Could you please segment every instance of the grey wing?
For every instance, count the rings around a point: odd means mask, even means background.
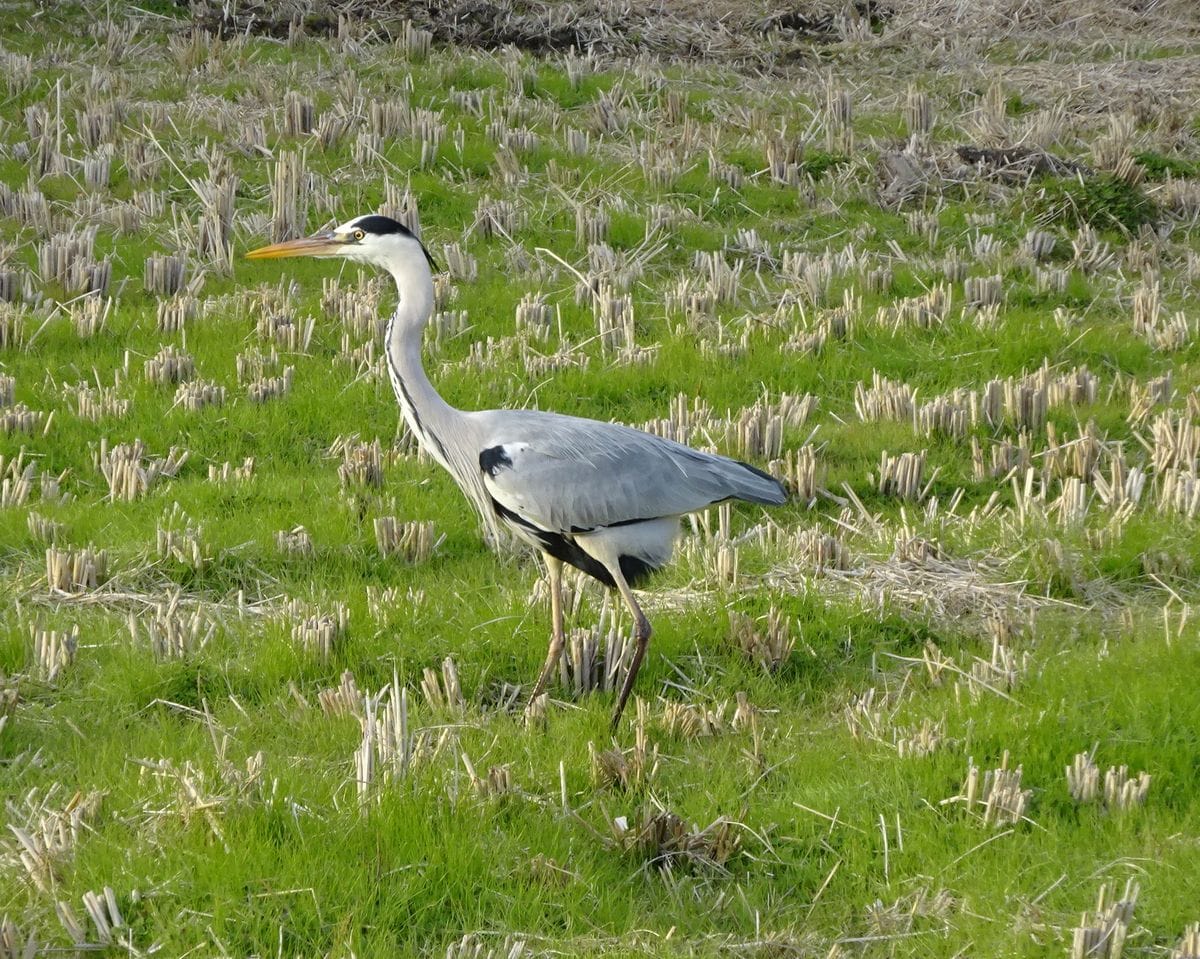
[[[479,454],[485,489],[501,506],[543,529],[567,533],[691,512],[730,498],[773,504],[783,503],[787,494],[778,481],[754,467],[725,457],[709,454],[621,425],[542,413],[518,412],[497,414],[487,433],[490,439]]]

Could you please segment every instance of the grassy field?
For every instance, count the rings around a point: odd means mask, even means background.
[[[175,5],[3,3],[0,32],[0,796],[0,957],[70,954],[197,956],[1072,956],[1200,957],[1200,634],[1190,607],[1200,594],[1200,370],[1196,337],[1200,272],[1200,38],[1151,14],[958,24],[898,0],[890,17],[778,22],[758,35],[731,12],[701,58],[465,46],[393,20],[194,26]],[[597,584],[570,579],[569,623],[577,649],[543,716],[523,717],[523,700],[545,655],[550,619],[543,571],[510,543],[490,548],[459,490],[405,435],[384,369],[378,335],[395,293],[371,272],[330,262],[243,263],[246,249],[376,210],[408,221],[445,267],[426,365],[446,399],[462,408],[533,407],[625,422],[745,459],[784,478],[795,495],[780,509],[740,507],[686,521],[677,560],[641,594],[657,631],[618,736],[606,733],[614,696],[581,660],[629,625]]]

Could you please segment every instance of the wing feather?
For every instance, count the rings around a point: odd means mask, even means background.
[[[787,495],[778,481],[755,468],[725,457],[706,453],[621,425],[533,411],[498,411],[481,415],[491,418],[482,434],[488,438],[479,456],[485,487],[497,502],[543,529],[568,533],[691,512],[730,498],[773,504],[783,503]]]

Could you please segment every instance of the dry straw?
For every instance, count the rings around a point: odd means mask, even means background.
[[[608,843],[626,854],[632,854],[650,865],[666,871],[681,870],[708,870],[724,872],[726,864],[741,851],[742,830],[736,822],[721,816],[702,829],[669,811],[646,804],[637,809],[632,817],[606,817],[609,830]]]
[[[163,297],[174,297],[180,294],[184,288],[187,276],[188,262],[184,255],[153,254],[145,260],[144,273],[144,286],[147,292]]]
[[[1028,669],[1030,657],[1028,653],[1016,654],[998,639],[994,638],[990,659],[976,658],[972,664],[970,672],[965,678],[969,694],[975,699],[998,690],[1006,692],[1010,692],[1016,688],[1023,673]]]
[[[964,802],[969,811],[981,807],[982,824],[997,826],[1014,825],[1027,818],[1025,814],[1033,789],[1022,788],[1022,769],[1019,765],[1014,769],[1009,769],[1009,754],[1005,750],[999,768],[982,772],[970,759],[967,777],[961,794],[943,802]]]
[[[270,234],[272,241],[277,242],[303,235],[307,216],[307,189],[306,158],[304,154],[282,149],[277,155],[271,185],[271,209]]]
[[[115,301],[110,297],[91,295],[65,307],[77,336],[82,339],[88,339],[104,331],[115,306]]]
[[[21,506],[26,503],[33,488],[33,482],[37,472],[34,461],[26,459],[26,451],[23,446],[14,458],[7,459],[0,453],[0,509]]]
[[[485,776],[479,775],[465,750],[460,756],[472,791],[477,799],[484,800],[497,799],[518,791],[518,787],[512,777],[509,765],[492,765]]]
[[[98,815],[103,795],[97,792],[75,793],[63,808],[58,807],[59,789],[57,783],[41,793],[30,791],[19,804],[15,798],[8,803],[9,827],[16,845],[0,843],[1,848],[19,862],[31,884],[42,894],[51,894],[69,866],[79,839],[89,831],[91,821]],[[4,950],[15,944],[15,940],[6,940],[14,931],[7,921],[0,929],[0,956],[4,959],[27,959],[32,953]]]
[[[171,343],[161,347],[157,354],[144,362],[144,376],[147,382],[157,384],[178,384],[192,379],[195,375],[195,359],[189,354],[181,351]]]
[[[42,281],[58,283],[69,297],[87,293],[97,294],[102,297],[107,295],[111,274],[111,260],[96,262],[94,256],[96,229],[92,227],[78,233],[56,234],[38,245],[37,252],[38,271]]]
[[[927,495],[929,486],[923,486],[926,451],[901,453],[893,458],[885,449],[881,455],[877,486],[879,493],[909,500],[921,500]]]
[[[926,717],[917,728],[896,731],[895,746],[900,757],[922,757],[930,755],[947,742],[945,717],[936,720]]]
[[[506,936],[496,945],[489,945],[486,936],[474,933],[464,934],[461,939],[450,943],[446,948],[445,959],[521,959],[530,954],[525,940],[512,935]]]
[[[732,720],[725,717],[730,705],[727,700],[713,705],[706,705],[702,703],[671,701],[664,702],[658,721],[665,733],[675,738],[686,741],[715,736],[725,732],[730,726]]]
[[[310,535],[304,526],[300,525],[290,530],[282,530],[275,533],[275,541],[276,547],[281,553],[305,557],[312,556],[314,552],[314,546]]]
[[[317,656],[320,660],[325,661],[331,656],[335,645],[345,634],[349,627],[350,611],[344,604],[335,603],[331,612],[314,609],[292,624],[291,631],[292,639],[300,644],[304,650]]]
[[[7,434],[21,433],[32,434],[42,422],[46,415],[42,411],[31,409],[23,403],[18,403],[12,406],[0,407],[0,433]],[[47,419],[43,433],[49,427],[51,420]]]
[[[815,528],[802,528],[791,532],[783,546],[796,560],[818,572],[825,570],[848,570],[852,567],[850,548],[835,536]]]
[[[170,512],[156,528],[156,553],[159,559],[171,561],[198,571],[208,563],[209,558],[204,548],[202,527],[194,524],[182,511],[176,502]]]
[[[1200,922],[1189,924],[1177,945],[1172,949],[1169,959],[1200,959]]]
[[[225,484],[235,481],[247,482],[254,474],[255,459],[252,457],[247,457],[240,466],[234,466],[228,462],[223,462],[220,466],[209,464],[207,477],[209,482]],[[278,546],[278,533],[276,541]]]
[[[381,557],[398,557],[409,563],[421,563],[427,561],[444,538],[437,536],[434,524],[430,521],[418,521],[402,522],[393,516],[385,516],[374,519],[374,527],[376,542]]]
[[[800,503],[813,506],[822,489],[823,475],[823,465],[818,458],[816,450],[809,444],[784,452],[782,457],[770,460],[769,471],[784,484],[791,496]]]
[[[226,388],[222,385],[207,380],[194,380],[181,384],[177,387],[172,407],[178,406],[189,411],[198,411],[207,407],[224,405],[226,395]]]
[[[27,515],[27,528],[30,536],[35,542],[52,544],[57,541],[65,529],[64,524],[51,520],[31,509]],[[6,505],[2,494],[0,495],[0,507]]]
[[[478,263],[475,257],[464,251],[458,242],[446,244],[443,248],[447,269],[451,277],[458,281],[473,282],[478,278]]]
[[[638,698],[634,728],[634,745],[627,749],[616,748],[599,751],[591,741],[588,745],[592,780],[597,788],[612,788],[627,792],[641,791],[652,785],[659,771],[659,750],[657,744],[651,746],[646,731],[649,711],[644,701]]]
[[[367,585],[366,596],[369,615],[376,621],[385,621],[396,609],[404,609],[411,612],[424,605],[426,598],[425,590],[407,587],[403,593],[398,586],[383,587]]]
[[[79,640],[79,628],[75,624],[68,633],[32,627],[33,657],[36,671],[50,684],[67,668],[74,662]]]
[[[251,403],[262,404],[285,395],[291,390],[294,374],[294,367],[288,366],[283,369],[282,374],[275,376],[266,376],[249,382],[246,386],[246,397]]]
[[[128,618],[128,628],[132,639],[136,642],[145,639],[157,660],[186,659],[203,649],[215,634],[217,626],[200,606],[195,606],[190,613],[181,608],[182,595],[178,591],[167,598],[156,601],[149,610],[139,613],[130,610]]]
[[[411,728],[407,689],[400,685],[394,673],[392,682],[374,695],[363,694],[361,706],[353,710],[360,720],[362,738],[354,757],[356,787],[361,807],[365,813],[373,801],[378,801],[384,796],[380,786],[407,778],[416,766],[434,761],[452,740],[452,728],[444,727],[436,734],[430,730],[415,730]]]
[[[1114,900],[1115,890],[1111,883],[1104,883],[1099,892],[1095,909],[1082,914],[1079,925],[1073,931],[1070,953],[1071,959],[1121,959],[1140,890],[1140,885],[1135,879],[1128,879],[1121,899]]]
[[[107,439],[101,439],[98,450],[93,452],[93,462],[108,484],[110,501],[132,501],[144,495],[162,478],[173,478],[187,461],[191,453],[172,447],[165,457],[148,458],[144,444],[139,438],[130,443],[109,447]]]
[[[90,546],[80,549],[48,547],[46,553],[47,584],[51,592],[75,593],[95,589],[108,579],[108,562],[107,551]]]
[[[347,670],[342,673],[340,682],[337,686],[321,689],[317,695],[319,705],[326,716],[363,716],[364,697],[351,671]]]
[[[377,438],[371,442],[345,441],[339,444],[343,460],[338,470],[339,480],[343,489],[365,489],[382,487],[384,478],[383,467],[383,454],[381,442]]]
[[[440,672],[427,667],[423,670],[421,689],[427,703],[432,709],[460,713],[465,707],[465,702],[458,676],[457,668],[453,658],[448,657],[442,661]]]
[[[855,411],[862,422],[888,421],[911,421],[914,411],[915,390],[907,384],[894,382],[875,372],[872,378],[872,384],[869,388],[862,383],[856,384],[854,401]]]
[[[56,911],[61,924],[74,944],[78,947],[93,949],[116,945],[128,946],[132,952],[132,944],[127,941],[119,941],[114,935],[125,926],[114,891],[106,885],[101,896],[91,891],[85,893],[82,898],[84,909],[94,928],[94,940],[89,934],[86,924],[81,922],[68,902],[60,901],[56,903]]]
[[[69,405],[73,406],[77,415],[82,419],[92,422],[97,422],[105,418],[119,419],[128,415],[133,405],[132,400],[119,395],[117,387],[92,386],[82,382],[70,387],[64,384],[62,392]]]
[[[0,302],[0,348],[11,349],[18,347],[24,342],[24,335],[26,315],[25,309],[5,302]]]
[[[790,657],[795,647],[795,641],[788,620],[780,610],[772,605],[765,616],[756,621],[741,613],[730,611],[729,616],[730,623],[729,640],[751,662],[756,664],[770,674],[780,670]],[[757,624],[762,623],[762,630]]]
[[[621,688],[627,675],[634,652],[634,642],[615,625],[604,629],[602,613],[601,624],[591,629],[574,629],[568,633],[559,662],[559,676],[562,686],[576,697],[595,692],[610,692]]]
[[[1127,811],[1144,805],[1147,797],[1151,779],[1150,774],[1144,771],[1139,772],[1136,777],[1130,778],[1127,766],[1123,765],[1119,767],[1109,767],[1104,778],[1104,804],[1107,809],[1115,811]]]

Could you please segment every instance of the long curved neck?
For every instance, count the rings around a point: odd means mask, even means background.
[[[451,475],[475,508],[491,541],[499,544],[501,535],[490,496],[485,489],[478,457],[481,451],[477,429],[471,417],[449,405],[437,392],[428,378],[421,360],[424,330],[433,312],[434,292],[432,277],[425,262],[393,265],[390,270],[397,284],[399,302],[395,313],[386,325],[385,354],[389,375],[404,418],[420,445]]]
[[[399,293],[399,302],[395,313],[387,324],[385,336],[385,353],[390,378],[405,421],[421,446],[445,468],[455,473],[448,451],[454,444],[455,437],[461,435],[463,414],[449,405],[436,391],[425,372],[421,358],[424,329],[432,313],[434,302],[433,280],[427,269],[405,265],[391,268]]]

